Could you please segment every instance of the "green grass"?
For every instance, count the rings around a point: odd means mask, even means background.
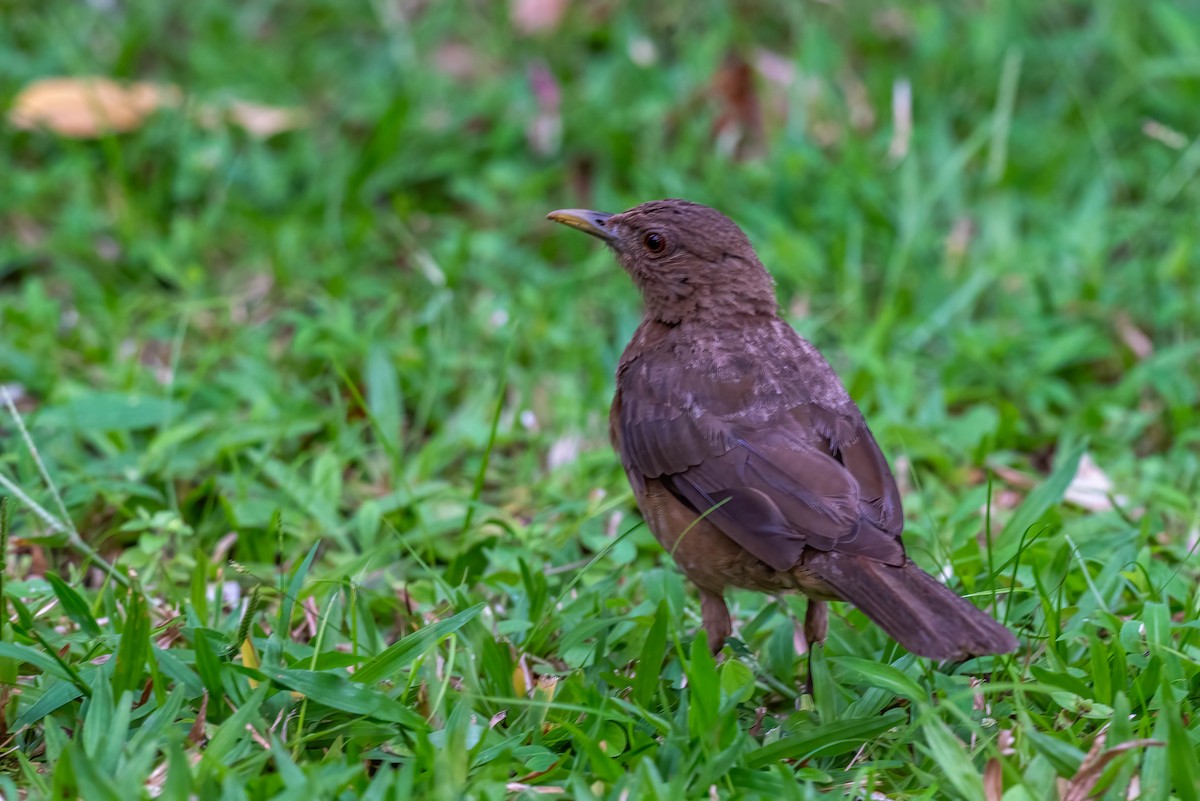
[[[987,4],[747,3],[574,4],[553,32],[518,33],[501,2],[190,3],[9,3],[0,32],[0,100],[38,76],[96,74],[175,82],[206,103],[236,98],[307,108],[312,125],[265,141],[163,112],[135,133],[86,142],[0,127],[0,384],[22,391],[17,417],[0,407],[0,474],[9,482],[0,639],[0,793],[6,798],[249,798],[887,798],[1056,799],[1060,783],[1093,775],[1101,799],[1200,798],[1200,234],[1200,4],[1165,0]],[[666,195],[717,205],[745,227],[774,276],[790,320],[825,351],[860,403],[904,484],[909,552],[1008,621],[1024,644],[1015,656],[940,667],[904,654],[851,607],[837,608],[810,698],[793,644],[804,601],[735,593],[738,645],[716,664],[699,638],[696,597],[641,524],[605,431],[613,367],[640,314],[634,289],[601,247],[542,219],[562,205],[616,210]],[[728,53],[755,61],[763,48],[793,68],[790,85],[754,74],[764,127],[758,141],[713,85]],[[1084,450],[1113,481],[1120,508],[1095,512],[1062,500]],[[538,152],[526,136],[547,73],[561,90],[561,142]],[[912,85],[913,136],[903,157],[891,157],[893,84]],[[61,531],[34,514],[13,486],[60,522]]]

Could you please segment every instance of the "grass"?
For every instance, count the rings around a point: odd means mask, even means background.
[[[1196,799],[1200,794],[1200,234],[1200,130],[1200,8],[1193,2],[914,4],[667,2],[641,12],[619,3],[573,5],[550,31],[521,33],[502,3],[12,3],[0,32],[0,98],[47,74],[173,81],[205,103],[237,98],[308,109],[310,126],[263,141],[232,128],[203,129],[183,110],[158,114],[137,132],[87,142],[3,127],[0,145],[0,382],[20,397],[0,413],[0,475],[8,481],[0,644],[0,793],[6,798],[724,798],[1057,799]],[[605,432],[613,366],[640,313],[633,288],[600,247],[541,219],[562,205],[616,210],[666,195],[717,205],[746,228],[775,277],[788,318],[826,352],[863,408],[904,484],[909,552],[1005,619],[1024,643],[1015,656],[938,667],[903,653],[851,607],[838,608],[810,697],[794,642],[803,600],[735,593],[736,641],[720,663],[707,656],[694,595],[640,523]],[[1063,500],[1083,453],[1113,481],[1116,509]],[[903,81],[911,88],[912,137],[896,134],[891,103]]]

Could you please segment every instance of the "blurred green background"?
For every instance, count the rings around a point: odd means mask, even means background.
[[[1145,798],[1196,799],[1200,659],[1196,552],[1200,516],[1200,5],[1195,2],[661,2],[334,2],[94,2],[0,4],[0,103],[18,110],[37,78],[94,76],[175,86],[177,101],[120,132],[80,138],[8,122],[0,131],[0,381],[16,404],[0,411],[0,471],[11,508],[0,654],[6,779],[39,796],[344,797],[534,797],[533,784],[567,798],[808,796],[828,791],[905,798],[1000,798],[1053,798],[1057,780],[1123,799],[1132,780]],[[816,698],[800,696],[804,667],[791,642],[803,601],[736,594],[739,644],[718,667],[690,649],[697,605],[639,520],[606,435],[614,363],[641,315],[635,290],[601,246],[544,221],[547,210],[580,206],[616,211],[662,196],[715,205],[745,228],[777,282],[783,315],[826,353],[867,415],[904,488],[910,553],[1001,614],[1028,646],[1017,657],[935,670],[904,655],[849,607],[835,620]],[[245,102],[289,112],[290,130],[256,135]],[[1163,743],[1086,760],[1102,730],[1110,747],[1142,737]],[[974,701],[969,678],[989,673],[996,689]],[[94,114],[88,103],[51,98],[52,111]]]

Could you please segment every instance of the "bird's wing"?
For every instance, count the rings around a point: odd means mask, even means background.
[[[778,570],[788,570],[799,561],[805,548],[861,555],[890,564],[903,564],[904,552],[899,540],[903,519],[897,488],[886,461],[857,409],[838,384],[834,394],[844,402],[829,403],[830,393],[814,393],[812,380],[837,381],[831,369],[820,360],[826,371],[799,371],[808,383],[779,383],[777,375],[766,377],[769,385],[786,387],[785,391],[761,393],[763,375],[748,376],[736,381],[713,381],[711,371],[650,358],[625,370],[614,412],[613,434],[624,465],[634,482],[656,477],[681,501],[703,515],[747,551]]]

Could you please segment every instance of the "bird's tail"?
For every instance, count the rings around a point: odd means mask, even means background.
[[[899,643],[914,654],[938,660],[961,660],[972,656],[1007,653],[1016,649],[1020,643],[1009,630],[965,599],[959,596],[910,561],[899,567],[885,564],[865,557],[831,552],[811,553],[803,566],[835,589],[839,596],[855,605]]]

